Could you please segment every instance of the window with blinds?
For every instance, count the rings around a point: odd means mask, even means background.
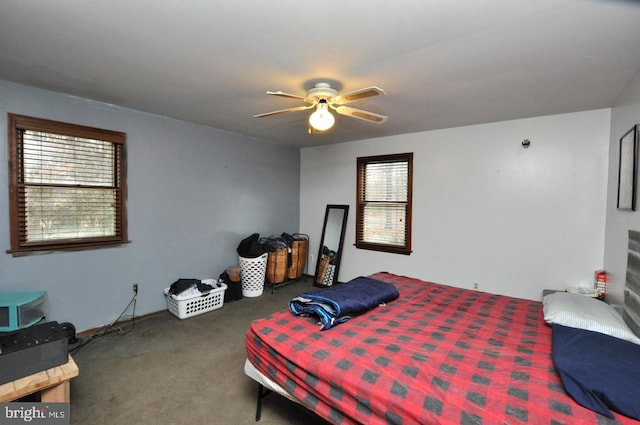
[[[361,157],[357,159],[357,207],[356,230],[356,248],[406,254],[411,254],[411,229],[412,167],[413,153],[408,153],[368,157]]]
[[[127,242],[125,203],[126,188],[124,155],[125,137],[124,133],[16,115],[9,114],[11,252],[90,248]]]

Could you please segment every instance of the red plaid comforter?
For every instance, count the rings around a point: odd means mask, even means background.
[[[395,284],[401,296],[395,301],[323,332],[313,319],[293,316],[287,309],[252,322],[246,338],[248,359],[257,369],[283,387],[305,406],[329,422],[337,424],[603,424],[611,421],[579,405],[564,391],[551,359],[551,328],[542,321],[542,303],[452,287],[385,273],[377,273],[372,278]],[[617,423],[630,424],[639,422],[616,414]]]

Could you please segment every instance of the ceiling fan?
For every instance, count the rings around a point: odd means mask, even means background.
[[[279,91],[268,91],[266,94],[301,100],[309,105],[301,106],[254,115],[254,117],[265,117],[284,113],[308,110],[313,108],[317,109],[309,116],[310,133],[312,128],[317,131],[322,132],[331,128],[335,122],[335,118],[328,109],[332,109],[339,114],[363,120],[374,123],[381,124],[387,120],[386,116],[344,105],[371,97],[386,94],[383,90],[375,86],[368,87],[348,92],[341,95],[327,83],[316,83],[314,87],[308,90],[306,96],[300,96]]]

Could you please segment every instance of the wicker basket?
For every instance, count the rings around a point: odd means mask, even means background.
[[[292,262],[288,270],[287,275],[289,279],[293,279],[300,278],[304,272],[305,268],[308,249],[308,237],[305,235],[295,235],[296,239],[292,245]]]
[[[267,280],[271,283],[275,284],[284,282],[287,276],[287,266],[288,248],[282,248],[272,252],[268,253],[267,266],[266,272]]]

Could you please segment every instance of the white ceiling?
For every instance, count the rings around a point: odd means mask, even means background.
[[[640,68],[640,2],[617,0],[207,0],[71,0],[35,1],[1,0],[0,5],[0,78],[290,145],[310,146],[496,121],[610,107]],[[302,105],[298,100],[266,95],[265,90],[277,90],[300,95],[321,80],[344,92],[376,84],[388,93],[350,105],[389,116],[382,126],[338,115],[335,127],[325,134],[307,135],[307,111],[257,118],[252,115]]]

